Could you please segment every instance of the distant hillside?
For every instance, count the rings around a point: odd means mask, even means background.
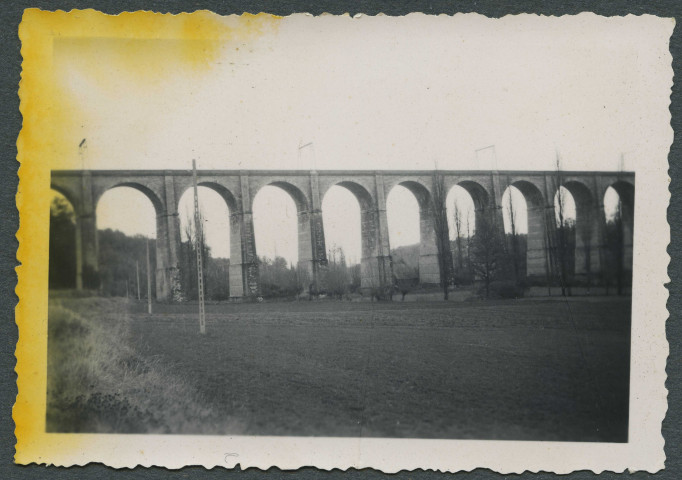
[[[394,248],[391,251],[393,262],[393,272],[397,279],[419,278],[419,256],[420,244],[414,244]],[[459,245],[457,241],[451,241],[450,244],[452,254],[453,262],[454,281],[458,284],[468,284],[472,282],[474,277],[469,262],[469,255],[470,239],[462,238]],[[526,235],[517,235],[518,263],[519,273],[525,276],[526,262]],[[508,236],[507,240],[511,246],[511,237]]]

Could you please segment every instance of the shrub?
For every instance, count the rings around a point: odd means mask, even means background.
[[[522,298],[524,295],[524,288],[511,281],[495,281],[490,283],[488,298],[499,299],[511,299]],[[480,297],[485,297],[486,293],[485,286],[478,288],[477,295]]]
[[[81,298],[70,298],[50,301],[48,320],[48,352],[46,430],[50,432],[145,433],[213,433],[238,432],[240,427],[231,419],[217,413],[199,397],[189,378],[174,375],[173,368],[160,358],[147,358],[129,346],[130,328],[126,299]]]

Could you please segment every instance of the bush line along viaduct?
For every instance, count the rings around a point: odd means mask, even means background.
[[[471,195],[478,215],[488,207],[496,208],[501,229],[502,194],[510,184],[519,189],[526,199],[528,216],[527,276],[545,276],[548,266],[547,229],[555,220],[554,197],[560,184],[569,190],[576,203],[576,232],[575,273],[599,272],[603,265],[605,218],[603,200],[607,187],[613,187],[621,198],[628,260],[631,264],[634,196],[634,173],[618,172],[526,171],[291,171],[253,170],[249,171],[206,170],[198,172],[198,184],[216,190],[224,199],[230,211],[230,264],[229,277],[231,297],[257,296],[259,289],[258,258],[256,253],[252,212],[252,200],[260,188],[267,185],[277,186],[289,193],[297,205],[299,266],[309,274],[311,283],[317,285],[320,270],[327,264],[321,205],[325,194],[334,184],[345,187],[357,197],[361,210],[362,254],[361,274],[363,287],[393,282],[386,211],[386,198],[393,186],[402,185],[414,194],[420,204],[420,280],[425,283],[438,283],[440,278],[431,205],[434,177],[442,175],[446,194],[455,184],[463,187]],[[77,287],[83,289],[85,272],[98,270],[98,250],[95,211],[98,200],[106,190],[119,186],[133,187],[145,194],[152,202],[157,215],[156,294],[158,300],[172,301],[177,283],[180,247],[179,198],[193,184],[190,170],[127,171],[121,170],[61,170],[52,172],[51,187],[62,194],[71,202],[76,215]]]

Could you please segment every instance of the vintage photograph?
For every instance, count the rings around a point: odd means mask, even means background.
[[[64,13],[41,12],[43,21],[60,15],[68,27],[50,39],[50,106],[38,122],[50,130],[49,156],[42,164],[40,218],[46,230],[46,370],[44,396],[45,434],[128,434],[192,436],[479,440],[621,445],[637,441],[631,398],[635,387],[634,305],[647,294],[638,285],[662,286],[660,270],[645,270],[664,261],[665,249],[654,262],[645,244],[664,212],[649,208],[654,197],[667,201],[666,156],[672,136],[667,108],[672,71],[664,49],[673,26],[654,17],[611,21],[601,17],[490,19],[479,15],[383,17],[246,15],[221,18],[206,11],[141,26],[123,15],[110,30],[111,17],[92,12],[79,19]],[[103,25],[85,36],[71,30],[90,17]],[[653,317],[655,335],[666,319]]]

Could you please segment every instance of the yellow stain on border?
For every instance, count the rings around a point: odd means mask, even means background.
[[[227,46],[249,42],[267,33],[276,32],[280,17],[265,14],[222,17],[207,11],[176,15],[147,12],[128,12],[113,16],[92,10],[79,10],[50,12],[27,8],[19,28],[23,61],[19,92],[23,126],[18,138],[19,182],[16,201],[20,216],[18,257],[19,263],[17,293],[20,300],[14,312],[20,335],[16,349],[18,395],[13,410],[17,439],[15,461],[20,464],[53,462],[72,457],[77,465],[89,460],[78,456],[82,447],[96,436],[71,434],[49,434],[45,432],[47,369],[48,245],[49,238],[50,170],[56,166],[63,168],[78,168],[77,151],[71,141],[66,145],[64,132],[77,127],[77,119],[83,116],[77,104],[56,83],[59,66],[55,62],[55,42],[77,42],[81,48],[96,52],[98,48],[114,49],[114,68],[141,84],[153,83],[179,68],[196,72],[209,71]],[[108,82],[106,71],[93,66],[88,72],[97,83]]]

